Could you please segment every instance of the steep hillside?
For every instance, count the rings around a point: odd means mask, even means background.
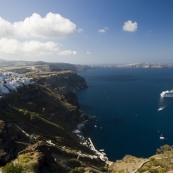
[[[74,72],[69,70],[64,71],[52,72],[43,72],[33,73],[31,72],[24,74],[28,77],[33,78],[34,84],[18,88],[17,92],[11,89],[9,94],[4,94],[0,99],[0,136],[1,140],[0,151],[0,166],[7,165],[1,168],[5,171],[7,169],[19,169],[19,172],[47,172],[64,172],[68,172],[74,169],[84,170],[87,166],[88,170],[92,169],[96,172],[100,170],[104,170],[105,163],[98,158],[90,148],[82,144],[84,139],[81,134],[78,136],[74,133],[71,132],[78,128],[76,127],[87,121],[87,117],[79,110],[79,106],[77,98],[75,94],[76,91],[87,87],[85,80]],[[14,159],[18,159],[14,162],[17,163],[18,167],[14,167],[14,165],[9,162]]]

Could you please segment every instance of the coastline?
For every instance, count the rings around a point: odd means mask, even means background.
[[[87,120],[86,120],[81,123],[77,125],[77,129],[76,129],[71,132],[76,134],[76,136],[78,136],[81,142],[79,143],[81,144],[89,148],[90,148],[90,150],[94,152],[94,155],[90,155],[91,158],[95,158],[96,160],[98,158],[104,162],[105,162],[105,164],[109,166],[114,162],[109,161],[108,156],[107,158],[106,153],[102,152],[105,150],[103,148],[102,151],[97,150],[94,145],[91,139],[91,138],[86,139],[83,134],[82,129],[85,128],[85,124],[89,121]],[[81,116],[84,116],[84,113],[82,113]],[[81,153],[77,153],[80,154],[81,156]]]

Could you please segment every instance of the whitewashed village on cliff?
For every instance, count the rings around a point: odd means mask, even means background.
[[[0,72],[0,95],[2,95],[10,93],[10,91],[16,91],[17,93],[17,89],[25,85],[26,86],[30,85],[28,84],[32,84],[35,82],[31,81],[31,78],[26,77],[22,76],[17,73],[11,72]]]

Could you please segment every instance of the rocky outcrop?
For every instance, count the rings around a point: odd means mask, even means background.
[[[39,166],[40,168],[45,166],[43,165],[46,165],[46,161],[48,163],[52,163],[53,165],[54,161],[54,160],[52,156],[51,157],[51,152],[49,146],[47,146],[46,142],[40,141],[36,143],[36,144],[28,146],[26,149],[18,153],[18,157],[23,154],[31,152],[37,152],[41,153],[39,154],[40,156],[38,162],[39,162]]]
[[[46,142],[41,141],[33,145],[31,145],[24,150],[18,153],[18,156],[16,160],[15,160],[17,165],[21,168],[21,172],[23,173],[28,172],[38,173],[55,172],[61,172],[58,170],[62,170],[60,168],[56,163],[54,159],[51,155],[52,153],[49,146],[44,143]]]
[[[67,102],[78,107],[77,108],[81,107],[80,106],[78,100],[78,99],[75,93],[71,92],[69,92],[64,95],[66,100],[67,100]]]

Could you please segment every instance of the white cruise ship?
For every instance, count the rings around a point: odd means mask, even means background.
[[[163,91],[160,95],[162,97],[173,97],[173,90],[168,91],[167,89],[167,91]]]

